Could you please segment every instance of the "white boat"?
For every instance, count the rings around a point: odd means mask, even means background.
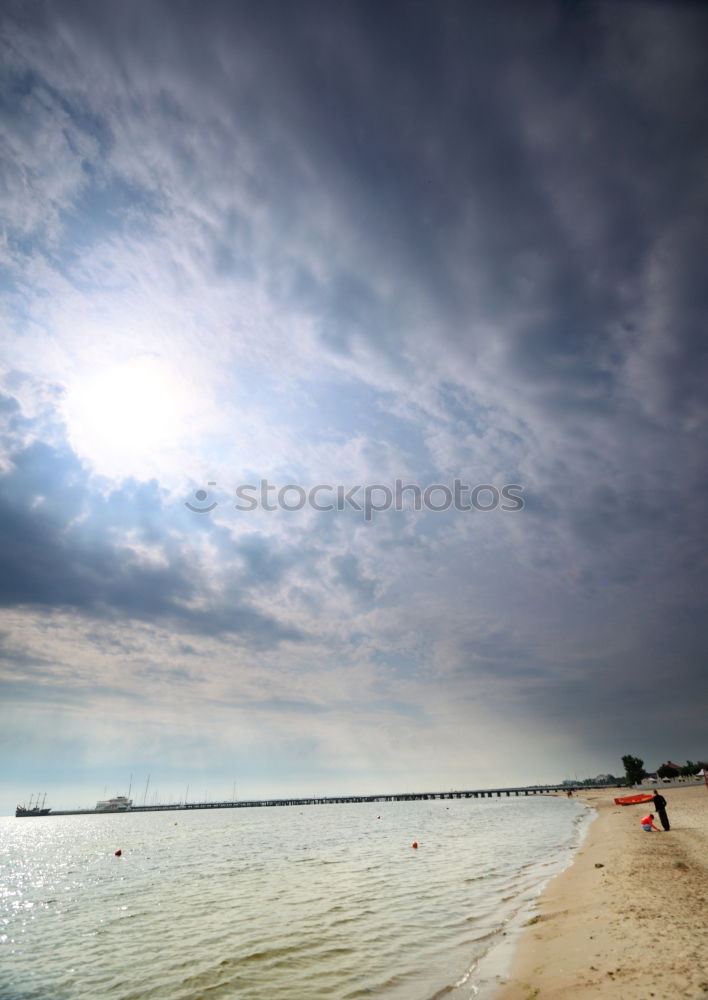
[[[107,800],[98,800],[95,812],[108,812],[127,811],[131,809],[133,801],[125,796],[117,796]]]

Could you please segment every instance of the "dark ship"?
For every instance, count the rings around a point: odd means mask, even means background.
[[[45,792],[40,807],[39,800],[39,792],[34,806],[32,804],[32,795],[30,798],[30,802],[29,806],[17,805],[15,817],[38,816],[46,816],[51,812],[51,808],[45,808],[46,794]]]

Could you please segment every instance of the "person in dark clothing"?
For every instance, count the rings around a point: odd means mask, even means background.
[[[653,803],[664,831],[670,831],[670,825],[666,810],[666,806],[667,804],[665,798],[657,791],[653,797]]]

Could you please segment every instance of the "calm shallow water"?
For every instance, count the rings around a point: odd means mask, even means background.
[[[451,997],[482,997],[486,993],[479,964],[552,875],[567,865],[590,811],[580,803],[557,798],[526,798],[358,804],[0,820],[0,996],[5,1000],[197,1000],[201,998],[244,1000],[428,1000],[452,986]]]

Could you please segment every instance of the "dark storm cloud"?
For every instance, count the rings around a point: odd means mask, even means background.
[[[324,280],[290,260],[271,289],[320,313],[322,338],[337,350],[350,350],[355,335],[370,341],[383,356],[404,344],[408,320],[430,299],[446,317],[444,337],[473,356],[490,321],[504,347],[505,380],[552,413],[608,410],[621,417],[628,367],[644,366],[630,390],[647,393],[668,419],[701,406],[706,370],[700,319],[708,303],[699,265],[705,246],[706,195],[702,167],[708,153],[702,96],[708,88],[708,70],[697,39],[707,36],[708,15],[696,7],[662,10],[653,5],[536,4],[531,18],[525,4],[500,4],[491,18],[482,4],[302,4],[286,6],[248,4],[180,7],[180,17],[167,19],[159,7],[147,26],[162,68],[185,67],[206,89],[222,87],[239,112],[238,129],[258,137],[258,191],[278,224],[288,229],[314,201],[318,185],[346,219],[349,246]],[[388,297],[373,289],[367,269],[370,260],[386,261],[396,276],[395,293]],[[279,151],[304,146],[317,173],[313,180]],[[666,312],[667,326],[649,332],[645,304],[650,294]],[[206,57],[217,27],[222,42],[215,67]],[[109,28],[90,12],[85,19],[101,37]],[[372,253],[366,262],[351,253]]]
[[[693,748],[698,754],[705,740],[705,707],[708,702],[708,677],[705,670],[705,638],[701,630],[688,629],[692,636],[673,636],[668,644],[662,639],[666,626],[663,622],[660,630],[649,630],[640,655],[624,656],[619,664],[616,659],[597,661],[592,657],[574,668],[566,664],[554,671],[533,669],[528,677],[520,676],[496,691],[489,700],[501,710],[518,704],[527,706],[535,720],[542,721],[549,731],[558,734],[576,734],[592,720],[593,743],[616,762],[615,773],[621,773],[620,759],[627,747],[644,748],[657,747],[656,758],[647,761],[649,768],[658,766],[663,752],[668,752],[671,746]],[[691,692],[685,698],[679,691]]]
[[[168,529],[172,527],[164,496],[156,483],[125,483],[102,496],[85,468],[68,446],[58,448],[35,440],[10,456],[11,466],[0,478],[0,550],[3,556],[0,578],[0,606],[74,610],[109,619],[120,615],[140,620],[174,622],[187,631],[238,635],[251,644],[268,645],[286,639],[299,639],[299,632],[249,606],[234,583],[230,588],[228,604],[213,594],[202,609],[190,606],[205,593],[200,564],[183,553]],[[153,565],[130,547],[127,531],[139,545],[159,545],[161,559]],[[16,408],[5,403],[7,410],[16,415]]]
[[[484,325],[503,346],[504,383],[551,414],[611,413],[621,422],[629,391],[640,409],[655,406],[668,422],[696,409],[705,416],[703,385],[707,375],[701,318],[708,303],[699,263],[706,251],[704,165],[708,151],[702,95],[708,88],[708,68],[697,39],[707,37],[706,11],[608,4],[537,4],[531,18],[523,4],[499,5],[492,18],[482,4],[303,6],[266,34],[277,68],[274,79],[299,96],[298,123],[315,153],[327,187],[339,193],[353,231],[376,258],[394,262],[399,294],[407,284],[414,309],[428,295],[447,316],[443,336],[475,357]],[[350,344],[353,330],[384,354],[406,329],[390,319],[409,316],[404,295],[395,304],[374,301],[343,276],[314,297],[331,303],[321,325],[324,338]],[[649,297],[663,314],[660,330],[645,308]]]

